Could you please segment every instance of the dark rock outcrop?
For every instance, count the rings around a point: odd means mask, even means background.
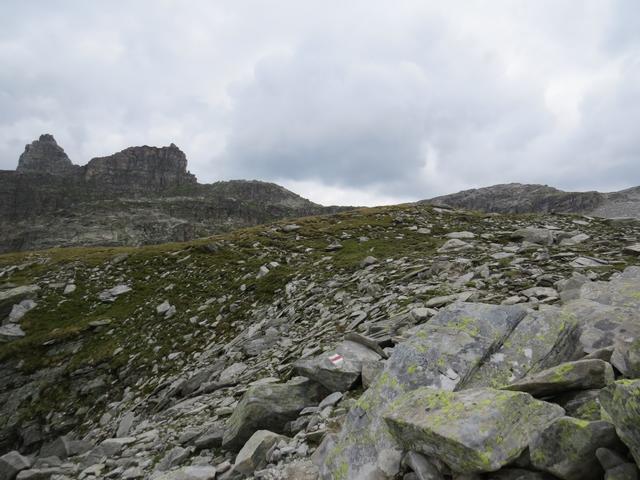
[[[25,150],[19,158],[19,163],[17,169],[18,172],[27,173],[43,173],[55,175],[61,175],[76,171],[78,167],[73,164],[65,152],[57,143],[52,135],[48,134],[43,134],[36,140],[25,146]]]
[[[48,248],[62,246],[99,246],[140,245],[189,240],[278,219],[335,212],[339,208],[327,208],[311,202],[280,186],[266,182],[238,180],[199,185],[195,176],[188,171],[186,155],[174,143],[167,147],[132,147],[109,156],[91,159],[86,166],[75,166],[52,136],[45,134],[25,148],[16,171],[0,171],[0,252]]]

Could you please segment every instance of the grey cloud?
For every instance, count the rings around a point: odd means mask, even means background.
[[[305,186],[304,196],[335,188],[357,197],[411,200],[474,186],[511,181],[548,183],[567,188],[617,188],[638,182],[640,143],[634,129],[640,119],[638,5],[632,0],[584,0],[579,11],[571,0],[545,0],[524,4],[501,0],[489,3],[473,0],[461,5],[439,2],[407,1],[393,7],[383,1],[323,2],[214,2],[207,0],[153,2],[15,1],[0,3],[0,168],[14,168],[23,146],[44,131],[53,133],[77,164],[131,145],[178,143],[189,156],[191,170],[205,181],[241,177],[258,178]]]

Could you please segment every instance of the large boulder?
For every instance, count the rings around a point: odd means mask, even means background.
[[[566,362],[524,378],[503,388],[509,390],[526,392],[536,396],[545,396],[554,395],[574,390],[600,389],[614,382],[615,378],[613,368],[609,363],[599,359],[586,359],[573,362]]]
[[[611,305],[588,299],[578,299],[569,302],[562,307],[563,315],[577,317],[581,329],[580,342],[583,352],[589,354],[606,347],[618,347],[627,345],[640,337],[640,311],[637,306]]]
[[[237,472],[248,476],[256,470],[264,467],[267,463],[267,453],[272,446],[282,440],[287,441],[288,438],[267,430],[258,430],[249,439],[242,448],[236,457],[233,469]]]
[[[529,227],[517,230],[511,233],[511,238],[515,240],[520,240],[541,245],[552,245],[555,239],[554,232],[548,229],[542,228]]]
[[[580,334],[576,318],[570,315],[564,315],[556,306],[529,313],[517,326],[502,347],[483,363],[466,384],[467,387],[488,387],[497,388],[508,384],[520,379],[526,375],[571,359],[575,355]]]
[[[640,306],[640,267],[634,266],[628,268],[608,281],[586,282],[580,287],[579,296],[582,299],[594,301],[606,305],[633,308],[637,310]]]
[[[0,457],[0,480],[14,480],[20,471],[27,469],[31,467],[31,462],[29,458],[22,456],[18,451],[12,451]]]
[[[530,458],[533,465],[536,469],[546,471],[563,480],[594,480],[601,479],[604,472],[595,453],[598,448],[619,448],[621,444],[617,436],[613,425],[604,421],[598,421],[590,422],[569,417],[562,417],[553,422],[530,444]]]
[[[257,430],[268,430],[278,433],[283,433],[287,422],[294,420],[303,409],[307,407],[316,406],[328,393],[322,386],[308,379],[297,377],[284,384],[266,384],[253,386],[246,391],[225,426],[222,443],[224,448],[238,451]]]
[[[500,391],[492,389],[475,389],[453,392],[424,387],[401,396],[388,407],[384,418],[396,440],[406,449],[414,450],[443,461],[456,473],[475,473],[496,471],[519,457],[533,439],[555,419],[564,415],[564,410],[559,406],[538,400],[525,393]]]
[[[316,381],[324,386],[330,391],[344,392],[352,388],[360,378],[363,363],[380,360],[380,355],[362,344],[347,340],[339,344],[335,349],[314,357],[297,361],[294,366],[298,374]]]
[[[461,388],[490,352],[498,350],[505,340],[526,314],[522,307],[459,302],[451,305],[441,311],[428,322],[414,329],[410,338],[395,347],[382,372],[349,412],[339,435],[334,444],[323,449],[323,458],[319,460],[321,478],[329,480],[333,478],[388,479],[398,474],[403,450],[391,434],[381,416],[389,403],[402,394],[424,386],[452,391]]]
[[[600,403],[609,420],[614,424],[618,435],[623,442],[628,446],[637,464],[640,464],[640,380],[620,380],[602,390],[600,396]]]

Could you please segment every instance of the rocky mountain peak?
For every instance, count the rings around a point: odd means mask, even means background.
[[[94,158],[85,167],[85,179],[113,189],[148,191],[186,185],[193,185],[197,183],[196,177],[187,171],[187,159],[185,153],[173,143],[166,147],[154,147],[146,146],[131,147],[109,156]]]
[[[25,150],[19,158],[17,171],[22,172],[58,174],[56,175],[68,173],[76,168],[71,161],[63,149],[57,143],[52,134],[43,134],[38,139],[25,146]]]

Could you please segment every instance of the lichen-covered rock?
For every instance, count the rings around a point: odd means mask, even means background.
[[[510,468],[506,468],[496,472],[486,475],[486,480],[554,480],[553,477],[545,473],[532,471],[524,469]]]
[[[640,380],[620,380],[602,390],[600,397],[600,403],[609,420],[614,424],[618,435],[623,442],[628,446],[637,464],[640,464]]]
[[[630,337],[618,343],[615,347],[611,357],[611,363],[626,377],[631,379],[636,378],[640,378],[640,338]]]
[[[246,391],[226,424],[222,444],[225,449],[239,450],[256,430],[270,430],[278,433],[282,433],[286,423],[295,419],[304,408],[317,405],[328,393],[322,386],[310,380],[301,378],[296,378],[285,384],[271,384],[257,385]]]
[[[589,359],[572,362],[567,362],[526,377],[503,388],[507,390],[527,392],[535,396],[545,396],[558,394],[574,390],[600,389],[614,382],[615,378],[612,366],[608,363],[598,359]]]
[[[396,440],[406,449],[414,450],[443,461],[456,473],[475,473],[496,471],[517,458],[537,435],[555,419],[563,415],[565,411],[557,405],[537,400],[525,393],[500,391],[492,389],[475,389],[452,392],[425,387],[402,395],[390,405],[383,416]]]
[[[601,419],[601,407],[599,399],[600,389],[592,389],[590,390],[580,390],[568,392],[558,396],[554,396],[553,402],[558,404],[564,408],[568,416],[584,420],[594,421]]]
[[[640,306],[640,267],[636,266],[631,266],[626,269],[606,282],[588,282],[583,284],[580,289],[579,296],[582,299],[594,301],[601,304],[615,306],[633,308],[637,310]]]
[[[529,313],[517,326],[499,350],[483,363],[466,384],[466,388],[485,387],[499,388],[521,378],[528,374],[571,359],[577,350],[579,336],[578,323],[574,316],[565,314],[556,307],[547,308]]]
[[[589,354],[600,349],[607,347],[627,344],[635,339],[640,338],[640,323],[638,315],[638,307],[624,305],[624,300],[618,304],[611,296],[601,297],[601,299],[615,304],[604,304],[588,299],[579,299],[571,301],[562,308],[564,314],[573,316],[578,319],[581,331],[580,340],[584,353]],[[640,292],[640,284],[636,287]],[[619,296],[612,293],[613,298]],[[610,287],[601,287],[605,290]]]
[[[298,374],[316,381],[324,386],[330,391],[344,392],[352,388],[360,378],[364,362],[377,361],[381,358],[379,354],[363,345],[348,340],[342,342],[334,349],[315,357],[297,361],[294,366]]]
[[[546,471],[564,480],[596,480],[602,478],[604,473],[595,453],[598,448],[620,448],[621,444],[617,436],[613,425],[604,421],[598,421],[590,422],[569,417],[561,417],[554,422],[529,444],[530,456],[533,466],[540,470]]]
[[[417,328],[408,340],[397,345],[382,372],[349,412],[335,445],[328,450],[321,462],[320,474],[323,479],[343,478],[374,479],[392,478],[398,473],[403,450],[391,434],[382,418],[382,413],[388,404],[403,393],[425,386],[452,391],[463,386],[465,381],[476,369],[489,352],[497,350],[527,312],[519,306],[503,306],[473,303],[456,303],[441,311],[427,323]]]
[[[548,229],[542,228],[529,227],[517,230],[511,233],[511,238],[541,245],[552,245],[554,242],[554,232]]]

